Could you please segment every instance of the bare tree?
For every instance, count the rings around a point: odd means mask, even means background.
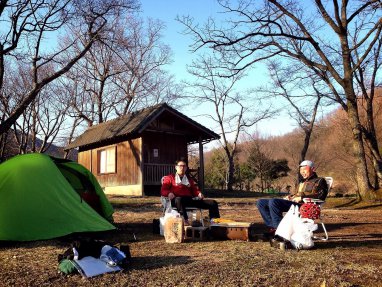
[[[4,78],[13,63],[23,63],[29,70],[30,74],[26,91],[22,95],[22,100],[14,103],[10,110],[9,114],[5,114],[4,108],[1,109],[3,120],[0,124],[0,134],[5,133],[17,120],[36,98],[42,88],[67,72],[78,60],[82,58],[96,41],[102,39],[103,34],[108,27],[107,23],[123,10],[136,8],[135,0],[104,1],[88,0],[83,1],[57,0],[48,1],[42,0],[35,1],[26,0],[22,1],[1,1],[0,6],[0,17],[2,23],[0,49],[0,91],[2,97],[11,97],[3,93]],[[73,29],[81,29],[82,33],[64,47],[47,47],[47,38],[60,32],[70,33]],[[68,53],[81,39],[83,44],[79,50],[67,57]]]
[[[46,152],[57,139],[57,137],[65,128],[64,123],[69,105],[67,99],[61,99],[62,92],[58,89],[62,88],[56,81],[54,81],[42,88],[36,97],[24,111],[17,121],[13,124],[13,128],[11,132],[11,138],[9,138],[8,149],[11,145],[18,146],[17,153],[38,152]],[[29,81],[29,70],[25,70],[22,66],[17,68],[17,73],[8,74],[3,87],[4,94],[13,95],[3,99],[3,106],[5,114],[9,115],[11,111],[8,107],[22,101],[24,93],[27,89]]]
[[[377,137],[374,119],[377,112],[374,106],[376,87],[382,86],[382,78],[378,82],[377,73],[381,70],[382,62],[382,56],[381,52],[382,44],[382,39],[379,40],[376,46],[370,54],[365,65],[360,65],[354,74],[358,89],[359,89],[362,96],[360,100],[360,106],[364,111],[366,115],[366,119],[362,127],[364,138],[370,151],[370,152],[375,174],[374,184],[374,188],[378,189],[380,185],[379,181],[382,181],[382,158]],[[370,65],[370,68],[366,67]]]
[[[262,60],[274,57],[280,57],[303,64],[318,75],[327,85],[335,99],[347,113],[352,132],[354,156],[356,163],[358,188],[362,197],[371,197],[370,191],[371,187],[366,160],[362,126],[359,115],[357,96],[354,84],[356,71],[361,67],[368,68],[367,60],[373,50],[377,52],[382,28],[382,4],[380,0],[365,0],[343,1],[339,4],[337,0],[327,1],[314,0],[312,4],[305,1],[286,1],[270,0],[262,2],[256,1],[241,1],[231,5],[228,1],[218,1],[226,11],[235,15],[228,27],[218,27],[212,19],[205,27],[198,27],[188,16],[179,20],[186,26],[191,34],[195,37],[194,50],[207,46],[220,53],[223,61],[229,61],[235,68],[232,73],[236,73]]]
[[[171,50],[161,42],[161,32],[164,26],[160,21],[150,21],[146,24],[140,19],[130,16],[128,17],[114,19],[113,25],[114,29],[101,42],[97,42],[81,60],[76,64],[63,81],[71,100],[72,107],[71,112],[74,118],[81,118],[90,126],[96,123],[100,123],[114,117],[124,115],[131,111],[164,101],[170,97],[176,96],[177,91],[176,84],[172,81],[172,77],[164,70],[164,66],[170,63]]]
[[[306,157],[317,116],[320,107],[325,106],[331,103],[324,102],[330,95],[325,93],[325,87],[322,87],[322,83],[319,78],[315,74],[305,70],[303,66],[298,65],[290,66],[284,66],[280,61],[270,60],[268,66],[268,70],[269,70],[272,82],[270,87],[265,87],[261,89],[263,93],[269,94],[278,97],[284,98],[288,103],[289,115],[295,119],[304,134],[303,144],[300,152],[300,156],[297,162],[301,162],[307,158]],[[299,172],[297,169],[297,177],[299,177]]]
[[[57,145],[63,145],[59,137],[65,128],[65,122],[70,103],[61,98],[60,86],[51,84],[43,89],[36,101],[37,106],[36,110],[37,116],[37,124],[36,131],[34,134],[33,141],[35,144],[37,140],[42,140],[36,150],[36,151],[41,153],[47,151],[53,143],[57,143]]]
[[[119,59],[116,64],[125,67],[125,72],[118,75],[112,82],[121,89],[121,94],[119,104],[115,106],[115,114],[118,116],[124,115],[130,111],[134,110],[165,101],[171,101],[179,96],[179,87],[175,82],[172,76],[165,70],[165,66],[171,63],[172,52],[169,46],[162,42],[162,33],[165,27],[162,21],[149,19],[145,22],[141,19],[129,18],[125,25],[121,25],[125,30],[125,34],[119,40],[119,49],[117,52]],[[130,27],[126,31],[125,27]]]
[[[188,72],[195,78],[195,82],[186,84],[193,89],[190,98],[197,101],[198,104],[208,104],[214,112],[206,115],[209,118],[216,123],[220,131],[221,139],[221,144],[225,152],[228,164],[227,169],[226,186],[227,190],[232,190],[234,182],[235,166],[234,159],[237,152],[237,148],[239,137],[247,128],[251,127],[263,119],[270,117],[269,109],[265,109],[264,111],[260,111],[260,102],[258,102],[259,107],[257,110],[252,108],[247,99],[250,98],[250,92],[236,92],[235,87],[243,77],[242,72],[232,77],[225,77],[222,73],[221,69],[216,68],[213,57],[207,56],[202,56],[189,67]]]

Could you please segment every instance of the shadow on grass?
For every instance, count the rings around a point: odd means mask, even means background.
[[[162,210],[162,205],[160,201],[159,196],[157,201],[153,201],[151,200],[147,202],[116,202],[110,201],[115,211],[129,211],[133,212],[142,213],[149,211],[158,211]],[[223,196],[206,196],[206,198],[211,199],[216,199],[220,205],[231,206],[248,206],[255,205],[258,198],[268,198],[277,197],[277,195],[262,194],[262,196],[242,196],[244,197],[236,196],[229,197]],[[233,201],[219,201],[219,199],[229,199],[231,197]],[[242,202],[243,198],[252,199],[255,200],[250,200],[246,202]],[[236,201],[233,199],[238,199]]]
[[[112,203],[115,212],[116,211],[127,211],[137,213],[142,213],[151,212],[162,211],[162,206],[160,202],[156,203],[150,203],[139,205],[127,203]],[[248,202],[220,202],[217,198],[218,204],[219,202],[219,207],[238,207],[238,208],[255,206],[256,205],[256,201]]]
[[[382,239],[361,240],[361,242],[357,236],[354,236],[354,240],[349,240],[349,238],[339,237],[335,239],[338,240],[342,240],[340,241],[330,241],[330,237],[328,241],[315,241],[315,247],[318,249],[333,249],[341,247],[342,248],[366,247],[381,247],[382,245]],[[381,234],[370,234],[370,236],[374,236],[375,237],[376,235],[381,238]]]
[[[375,222],[371,222],[357,223],[352,222],[342,223],[327,223],[323,222],[325,223],[326,230],[327,228],[328,233],[331,232],[338,230],[343,229],[350,227],[364,226],[368,226],[374,225],[379,223]],[[321,230],[321,226],[319,223],[319,230]],[[330,234],[329,235],[330,237]]]
[[[26,241],[0,241],[0,252],[2,248],[3,249],[15,249],[19,248],[32,249],[42,247],[52,247],[56,246],[60,247],[65,246],[66,243],[63,241],[65,241],[64,237],[60,238],[46,240]]]
[[[354,210],[360,210],[374,208],[378,208],[382,206],[382,205],[381,201],[376,201],[372,202],[362,201],[358,198],[354,198],[349,201],[341,204],[335,205],[334,208],[345,208],[350,207]]]
[[[91,240],[91,239],[104,241],[109,242],[113,244],[119,242],[114,240],[114,238],[123,235],[126,242],[135,241],[133,234],[134,227],[124,230],[119,227],[117,223],[113,225],[118,229],[105,231],[85,232],[77,232],[62,236],[57,237],[50,239],[46,239],[27,241],[10,241],[0,240],[0,251],[3,247],[4,249],[11,248],[32,248],[30,249],[41,247],[69,247],[72,242],[79,240]],[[148,233],[147,229],[152,227],[150,224],[146,224],[151,227],[145,227],[144,224],[139,224],[139,229],[145,229],[144,232]]]
[[[211,198],[248,198],[265,197],[269,196],[272,197],[277,196],[281,197],[287,195],[284,193],[266,193],[250,191],[238,191],[216,190],[206,189],[203,193],[206,197]],[[160,197],[160,192],[153,194],[148,194],[145,196],[150,198],[153,197]]]
[[[355,198],[353,199],[348,202],[338,205],[335,206],[335,208],[348,207],[354,206],[355,205],[361,202],[360,201],[358,198]]]
[[[141,204],[121,203],[112,203],[112,205],[114,209],[114,211],[120,211],[118,210],[125,211],[130,211],[139,213],[143,213],[153,210],[151,211],[156,211],[161,210],[161,204],[158,200],[158,203],[145,203]]]
[[[129,266],[128,270],[150,270],[157,269],[169,266],[176,266],[188,264],[192,262],[191,257],[189,256],[147,256],[143,257],[134,257],[132,260],[131,266]]]
[[[357,210],[368,209],[377,208],[382,206],[382,204],[376,204],[372,205],[367,205],[359,207],[356,207],[353,209]]]
[[[365,233],[361,235],[357,234],[341,235],[331,236],[330,239],[333,240],[343,240],[352,239],[350,240],[357,238],[361,241],[369,239],[374,240],[378,240],[382,239],[382,234],[380,233]]]

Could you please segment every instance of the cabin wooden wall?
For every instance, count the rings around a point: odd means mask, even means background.
[[[176,135],[160,133],[146,133],[143,137],[143,159],[144,163],[163,164],[174,164],[176,160],[184,156],[187,160],[187,143],[185,137],[181,135]],[[154,150],[157,150],[158,154],[154,154]]]
[[[96,172],[95,174],[92,169],[92,165],[91,154],[92,156],[91,150],[86,150],[88,151],[83,151],[78,153],[78,163],[82,164],[85,167],[89,170],[96,176]]]
[[[142,165],[141,146],[142,141],[140,137],[136,139],[128,140],[114,145],[110,145],[90,150],[79,152],[78,158],[78,162],[88,168],[96,177],[102,187],[112,187],[132,185],[142,185],[142,180],[141,163]],[[116,156],[116,173],[104,174],[98,174],[99,166],[98,151],[113,146],[117,147]]]
[[[144,164],[168,164],[173,166],[176,160],[182,157],[187,158],[187,143],[186,138],[182,135],[171,134],[158,132],[148,132],[143,134],[141,138],[123,141],[123,142],[94,149],[79,152],[78,157],[78,162],[88,168],[96,177],[100,184],[104,188],[105,193],[114,194],[137,195],[143,195],[143,185],[146,181],[143,177]],[[116,173],[104,174],[99,174],[99,166],[98,152],[103,149],[116,146],[116,157]],[[160,185],[160,176],[158,180],[158,185]]]

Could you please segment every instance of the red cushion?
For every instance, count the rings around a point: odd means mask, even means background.
[[[311,202],[309,202],[301,205],[300,210],[300,214],[302,218],[317,219],[320,217],[320,206]]]

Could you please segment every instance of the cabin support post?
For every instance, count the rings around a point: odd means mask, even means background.
[[[199,163],[200,161],[199,173],[198,178],[199,176],[199,187],[202,193],[204,192],[204,158],[203,147],[203,143],[201,138],[199,138]]]

